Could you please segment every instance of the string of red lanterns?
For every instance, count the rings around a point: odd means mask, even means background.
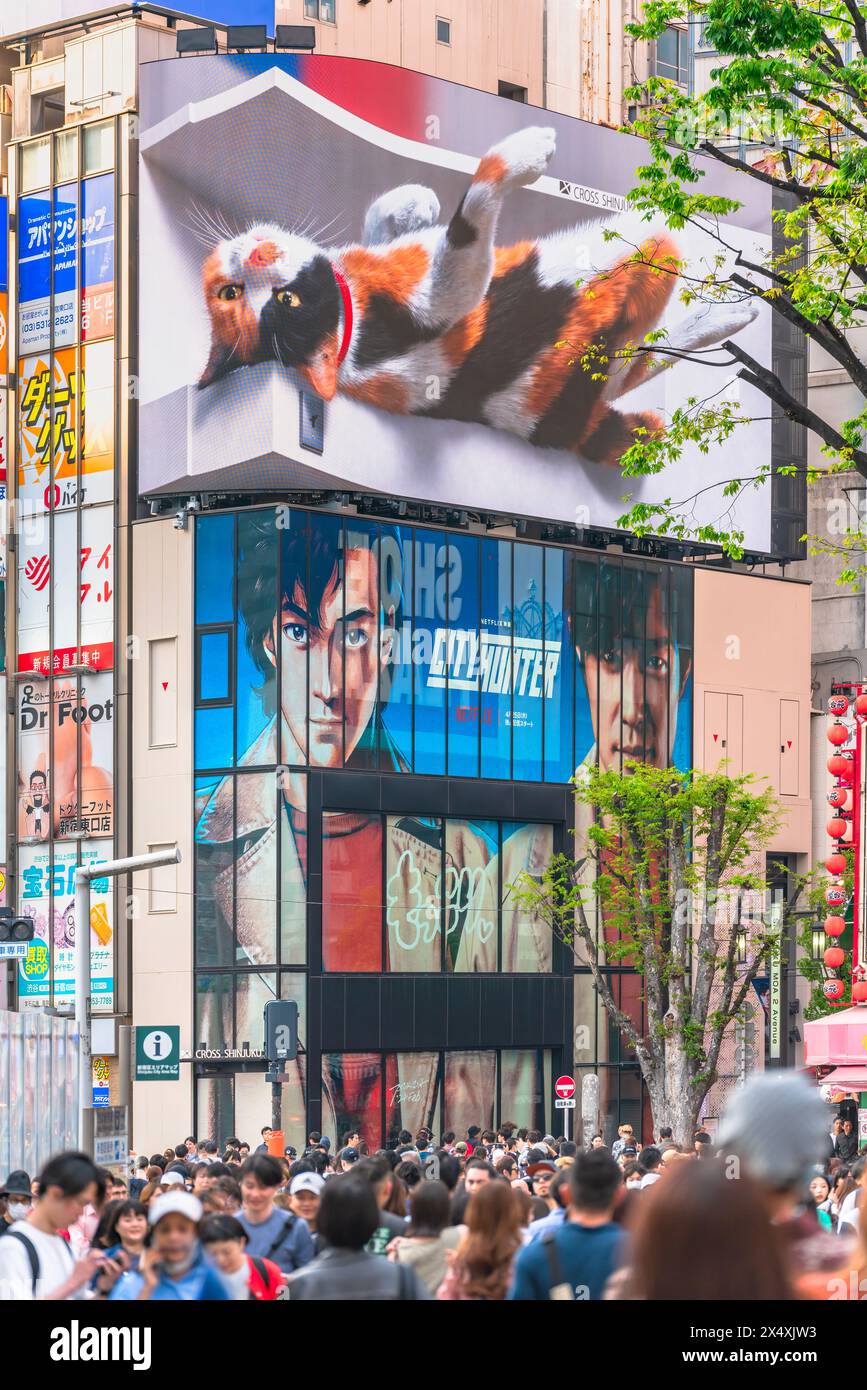
[[[824,866],[834,880],[825,889],[825,901],[830,911],[824,922],[824,930],[831,943],[824,950],[822,959],[827,970],[838,971],[845,961],[845,952],[836,942],[846,929],[845,918],[833,910],[842,908],[846,901],[846,890],[839,877],[845,872],[847,862],[840,843],[849,829],[849,821],[843,814],[834,814],[828,820],[827,831],[834,844]],[[842,746],[849,741],[849,730],[842,720],[849,708],[849,700],[845,695],[837,694],[830,698],[828,708],[833,721],[827,729],[828,742],[837,750],[828,759],[828,770],[838,781],[828,795],[827,800],[832,809],[839,813],[847,806],[854,773],[852,759],[842,753]],[[824,979],[822,992],[829,1001],[839,1000],[845,992],[845,982],[837,975]],[[857,696],[855,707],[858,714],[867,715],[867,694]],[[863,995],[867,1000],[867,982],[865,982]]]

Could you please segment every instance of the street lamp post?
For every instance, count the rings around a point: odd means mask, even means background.
[[[79,1039],[79,1145],[85,1149],[92,1149],[92,1136],[89,1132],[93,1109],[91,1054],[90,986],[91,978],[90,945],[90,900],[91,882],[95,879],[118,876],[124,873],[181,862],[181,850],[176,846],[172,849],[108,861],[99,861],[78,867],[75,871],[75,1015]]]

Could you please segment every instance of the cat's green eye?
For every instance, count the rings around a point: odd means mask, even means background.
[[[274,295],[278,303],[286,307],[296,308],[300,307],[301,303],[300,297],[293,291],[285,287],[274,290]]]
[[[232,301],[238,299],[243,295],[244,289],[243,285],[239,284],[228,284],[221,287],[218,293],[218,298],[225,301]]]

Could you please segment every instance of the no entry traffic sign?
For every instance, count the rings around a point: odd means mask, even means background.
[[[575,1084],[573,1078],[569,1076],[564,1075],[557,1078],[554,1089],[557,1097],[561,1099],[570,1099],[574,1096],[575,1090]]]

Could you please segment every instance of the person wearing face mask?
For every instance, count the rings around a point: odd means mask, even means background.
[[[13,1224],[0,1242],[0,1301],[41,1300],[61,1301],[88,1297],[86,1291],[97,1271],[111,1278],[119,1277],[122,1267],[109,1259],[105,1252],[91,1249],[77,1260],[65,1235],[87,1208],[102,1206],[105,1190],[103,1173],[85,1153],[71,1152],[52,1157],[41,1172],[32,1209],[26,1218]]]
[[[30,1176],[23,1170],[12,1171],[0,1192],[0,1238],[17,1222],[24,1220],[30,1213],[32,1202],[32,1188]]]

